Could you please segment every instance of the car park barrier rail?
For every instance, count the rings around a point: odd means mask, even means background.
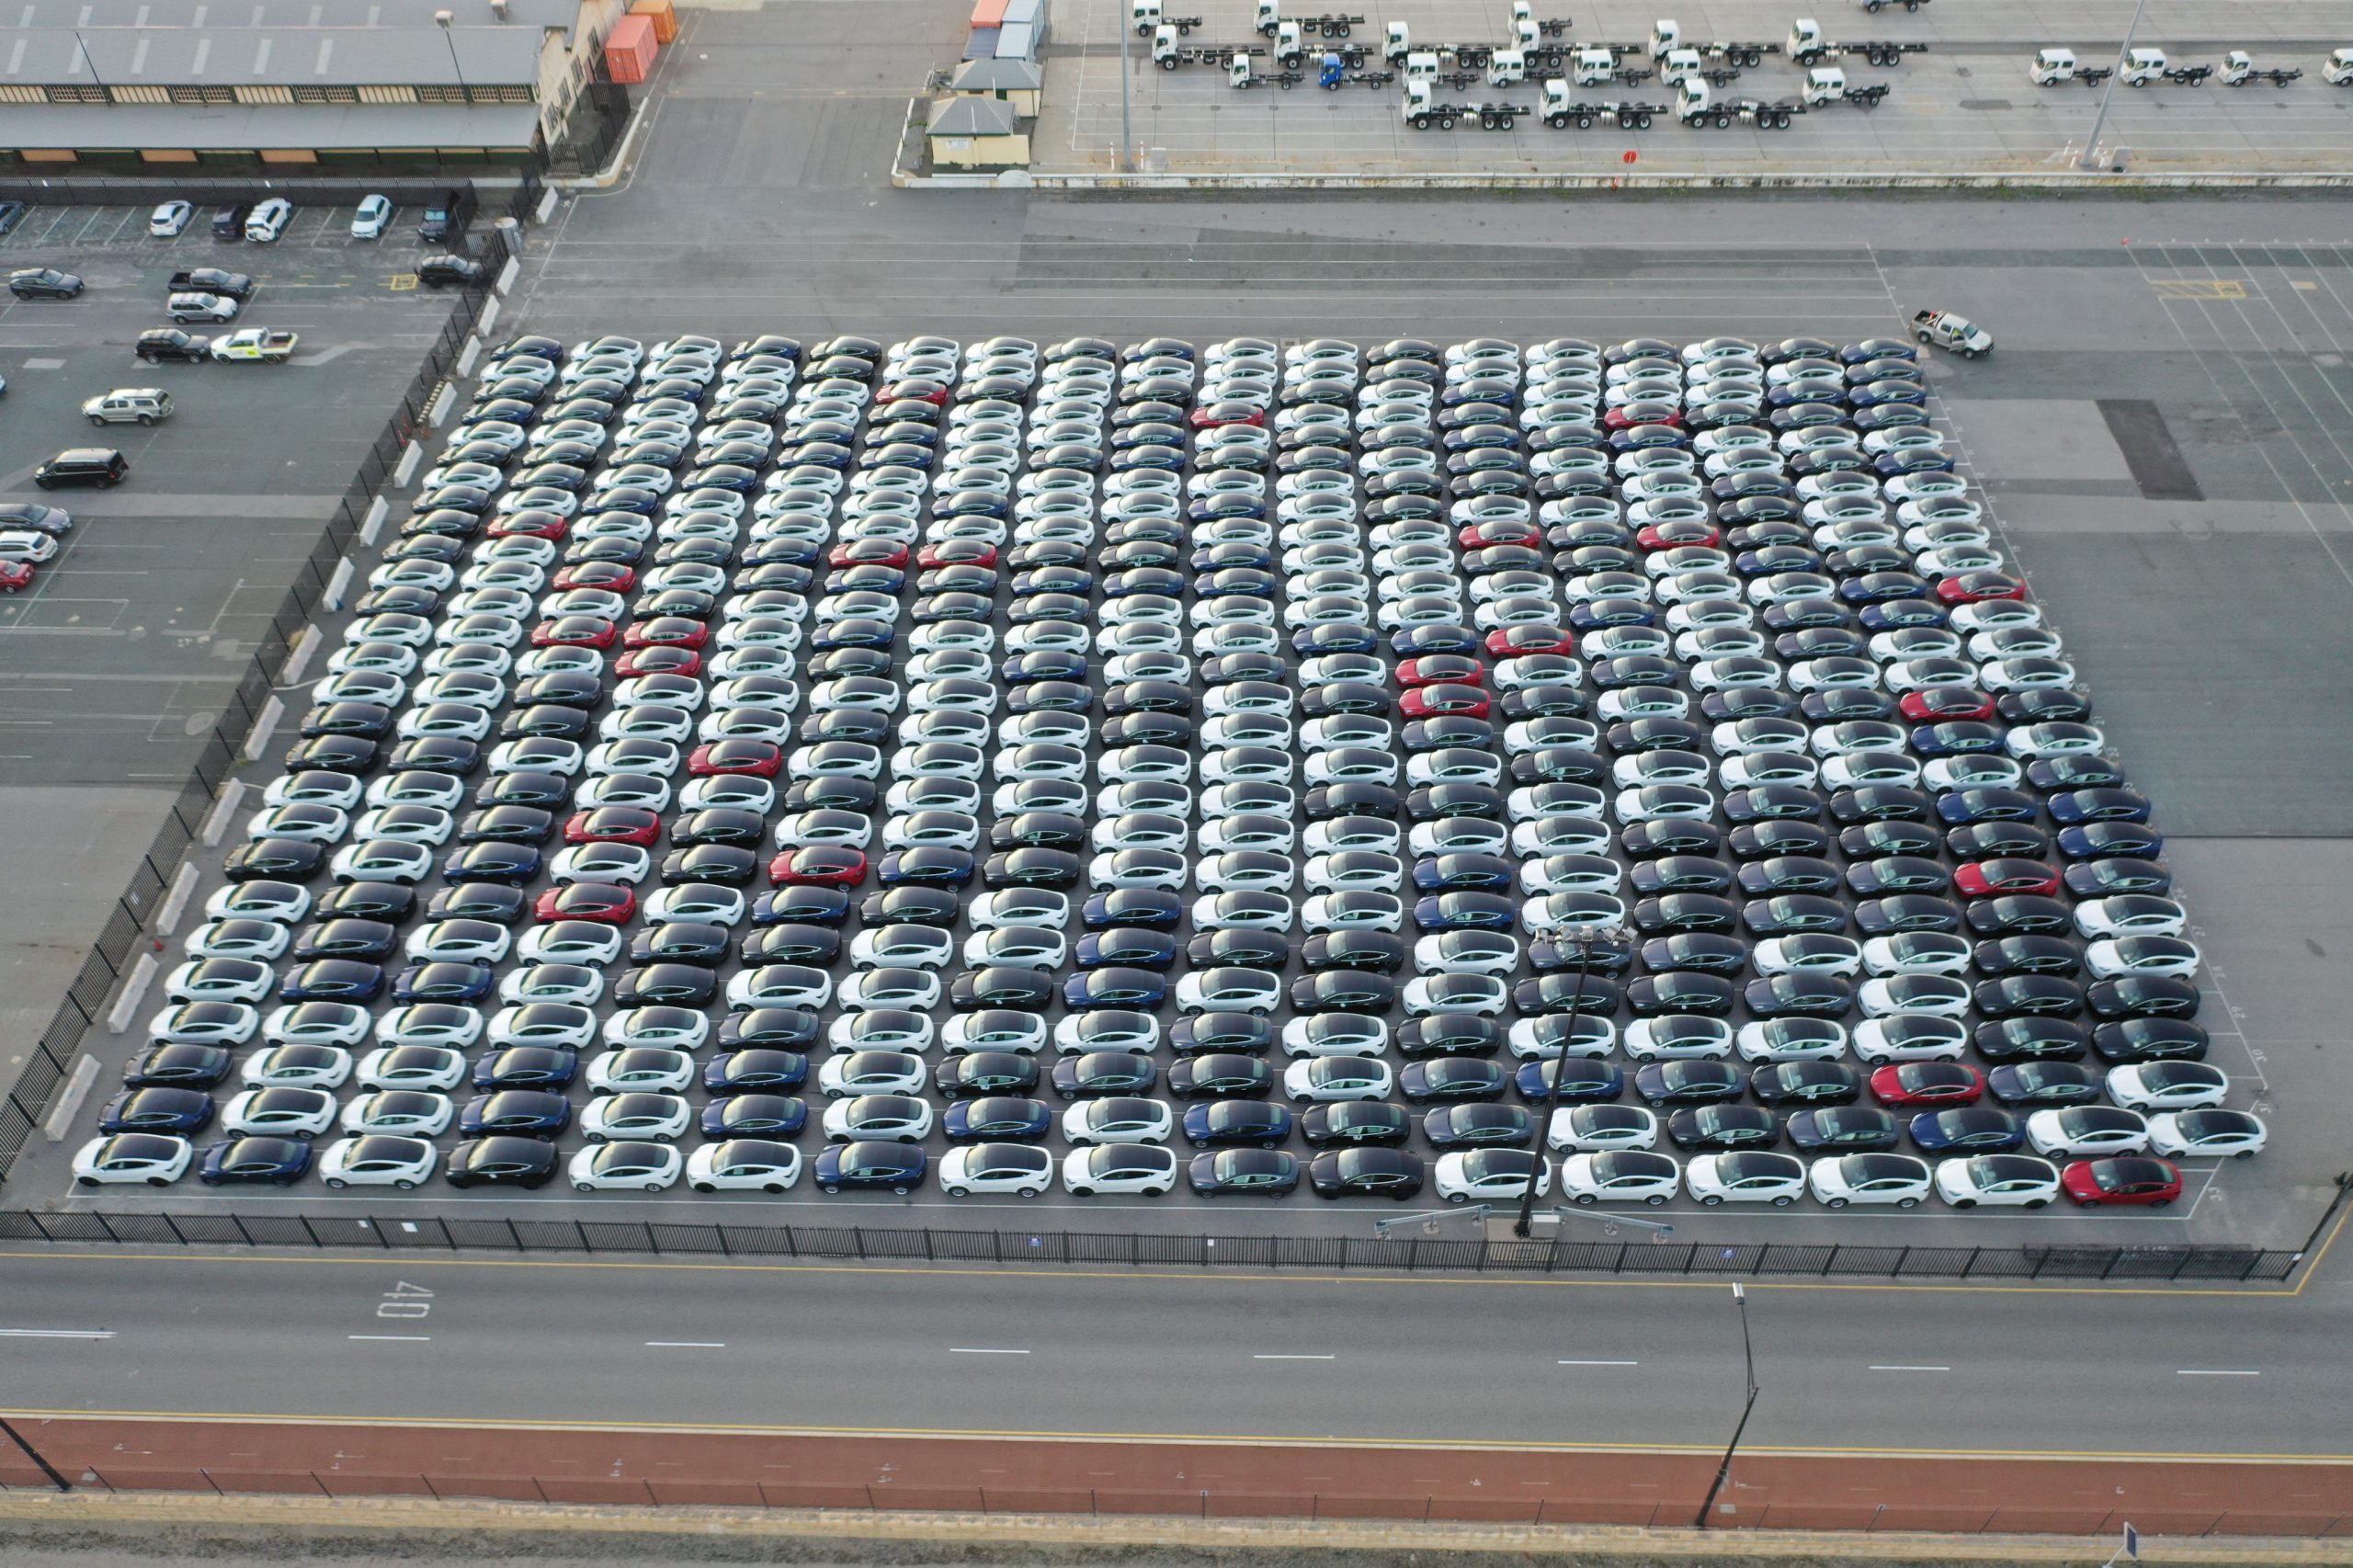
[[[0,1241],[403,1251],[486,1250],[526,1253],[655,1255],[682,1261],[749,1258],[995,1264],[1745,1277],[1781,1276],[1834,1278],[2279,1282],[2290,1278],[2307,1251],[2215,1245],[2094,1245],[1960,1246],[1641,1242],[1291,1235],[1223,1235],[790,1224],[771,1225],[596,1220],[0,1210]]]
[[[0,1180],[4,1180],[67,1076],[83,1037],[104,1015],[106,998],[150,942],[145,934],[165,899],[182,856],[199,835],[220,787],[231,774],[256,720],[270,699],[296,640],[303,633],[375,499],[422,425],[427,408],[462,349],[491,292],[489,283],[511,257],[506,234],[493,226],[474,236],[485,282],[461,290],[439,334],[305,557],[169,807],[48,1025],[28,1050],[17,1079],[0,1100]],[[513,199],[519,213],[539,198],[535,177],[517,189]],[[123,201],[132,198],[116,194],[81,199]]]

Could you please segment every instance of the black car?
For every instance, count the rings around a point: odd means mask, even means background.
[[[52,267],[29,267],[13,270],[8,277],[8,288],[14,297],[20,300],[68,300],[77,297],[84,290],[81,277]]]
[[[1838,1106],[1821,1109],[1799,1111],[1790,1116],[1785,1125],[1792,1145],[1803,1152],[1866,1152],[1890,1150],[1899,1146],[1903,1127],[1892,1114],[1873,1107]]]
[[[530,1138],[494,1136],[465,1140],[450,1152],[443,1170],[444,1179],[454,1187],[502,1185],[536,1188],[544,1186],[557,1174],[559,1156],[553,1144]]]
[[[1421,1157],[1392,1147],[1370,1146],[1327,1151],[1313,1157],[1308,1164],[1308,1180],[1318,1196],[1329,1199],[1360,1196],[1383,1197],[1401,1201],[1418,1196],[1426,1181],[1426,1166]]]
[[[1757,1068],[1749,1077],[1748,1091],[1759,1104],[1767,1106],[1848,1106],[1861,1098],[1863,1083],[1852,1070],[1840,1063],[1826,1062],[1799,1062],[1772,1064]]]
[[[1299,1124],[1303,1140],[1313,1147],[1348,1146],[1393,1146],[1404,1142],[1411,1136],[1413,1116],[1404,1107],[1380,1102],[1343,1102],[1308,1107],[1300,1116]],[[1471,1108],[1456,1107],[1447,1110]]]

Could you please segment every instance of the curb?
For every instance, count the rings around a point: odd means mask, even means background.
[[[1747,1531],[1279,1520],[1209,1520],[1157,1516],[1083,1518],[1044,1515],[908,1514],[699,1507],[610,1507],[394,1498],[334,1500],[247,1494],[10,1493],[0,1496],[5,1532],[21,1546],[89,1544],[93,1534],[170,1535],[176,1554],[210,1537],[230,1551],[267,1530],[275,1556],[309,1540],[365,1538],[389,1551],[396,1533],[410,1554],[443,1547],[480,1551],[483,1536],[501,1537],[497,1555],[541,1555],[517,1549],[535,1543],[563,1556],[595,1546],[659,1554],[674,1562],[706,1560],[914,1562],[927,1543],[942,1561],[1096,1563],[1142,1551],[1156,1561],[1267,1559],[1287,1563],[1325,1554],[1348,1563],[1497,1559],[1799,1562],[1812,1563],[2082,1563],[2087,1556],[2081,1539],[2036,1536],[1949,1536],[1899,1532],[1852,1533],[1793,1530]],[[2142,1562],[2187,1564],[2353,1564],[2353,1539],[2213,1540],[2144,1537]]]
[[[1985,192],[1998,195],[2336,189],[2353,187],[2353,171],[2331,173],[2100,174],[2072,171],[1957,173],[1918,172],[1668,174],[1646,173],[1553,175],[1505,172],[1320,175],[1267,173],[1132,175],[1008,170],[1001,174],[921,176],[894,165],[890,175],[894,187],[919,190],[1008,188],[1135,194],[1202,191],[1316,190],[1344,192],[1412,191],[1687,192],[1929,190]]]

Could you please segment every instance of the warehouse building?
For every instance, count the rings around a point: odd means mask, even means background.
[[[535,165],[579,132],[585,110],[610,107],[601,44],[629,8],[627,0],[29,0],[0,12],[0,154],[17,175],[269,167],[290,174],[437,169],[447,165]]]

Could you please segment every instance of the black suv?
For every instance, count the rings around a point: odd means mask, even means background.
[[[66,485],[93,485],[109,489],[125,478],[130,471],[122,453],[111,449],[85,448],[65,449],[39,466],[33,476],[37,487],[46,490]]]
[[[210,337],[173,328],[162,328],[143,331],[135,342],[135,353],[142,361],[156,362],[170,360],[202,362],[210,358]]]

